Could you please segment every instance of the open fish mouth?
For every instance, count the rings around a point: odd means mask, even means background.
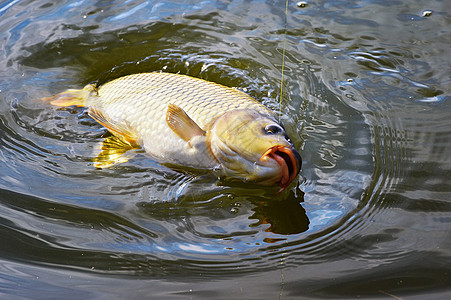
[[[279,165],[281,169],[280,180],[279,185],[280,183],[281,188],[278,192],[283,191],[295,178],[299,172],[301,167],[301,158],[299,154],[295,149],[284,146],[275,146],[268,149],[262,156],[260,160],[263,160],[266,156],[276,161]]]

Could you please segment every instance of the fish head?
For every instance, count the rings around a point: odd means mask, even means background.
[[[254,182],[258,184],[274,186],[281,186],[281,191],[287,187],[295,178],[300,170],[302,161],[299,154],[288,137],[284,129],[271,114],[266,115],[254,110],[234,110],[224,114],[217,118],[211,128],[207,133],[207,141],[210,145],[211,152],[220,163],[225,176]]]

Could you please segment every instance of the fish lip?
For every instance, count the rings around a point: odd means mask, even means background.
[[[298,174],[300,170],[301,166],[302,160],[298,152],[293,148],[280,145],[269,148],[261,157],[260,161],[264,160],[266,156],[269,157],[277,162],[281,168],[281,178],[279,183],[281,188],[278,193],[282,192],[295,178]]]

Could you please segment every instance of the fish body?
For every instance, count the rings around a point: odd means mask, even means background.
[[[81,90],[68,90],[48,99],[53,105],[64,106],[76,105],[87,107],[90,116],[109,130],[116,136],[130,144],[142,146],[147,153],[160,162],[173,166],[200,169],[212,169],[221,170],[226,177],[238,178],[268,185],[280,185],[284,188],[291,182],[300,170],[301,161],[300,156],[293,146],[273,113],[267,108],[245,93],[238,90],[189,76],[168,73],[155,72],[129,75],[112,80],[97,88],[89,84]]]

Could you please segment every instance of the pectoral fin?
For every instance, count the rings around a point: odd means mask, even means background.
[[[166,116],[166,120],[169,127],[181,138],[188,143],[194,136],[205,136],[205,131],[200,128],[186,113],[183,109],[178,106],[173,104],[169,104]]]
[[[91,117],[106,128],[115,135],[118,136],[126,141],[131,144],[136,144],[138,138],[132,131],[126,123],[122,124],[116,124],[112,122],[108,117],[103,114],[101,110],[93,107],[91,107],[88,112]]]

